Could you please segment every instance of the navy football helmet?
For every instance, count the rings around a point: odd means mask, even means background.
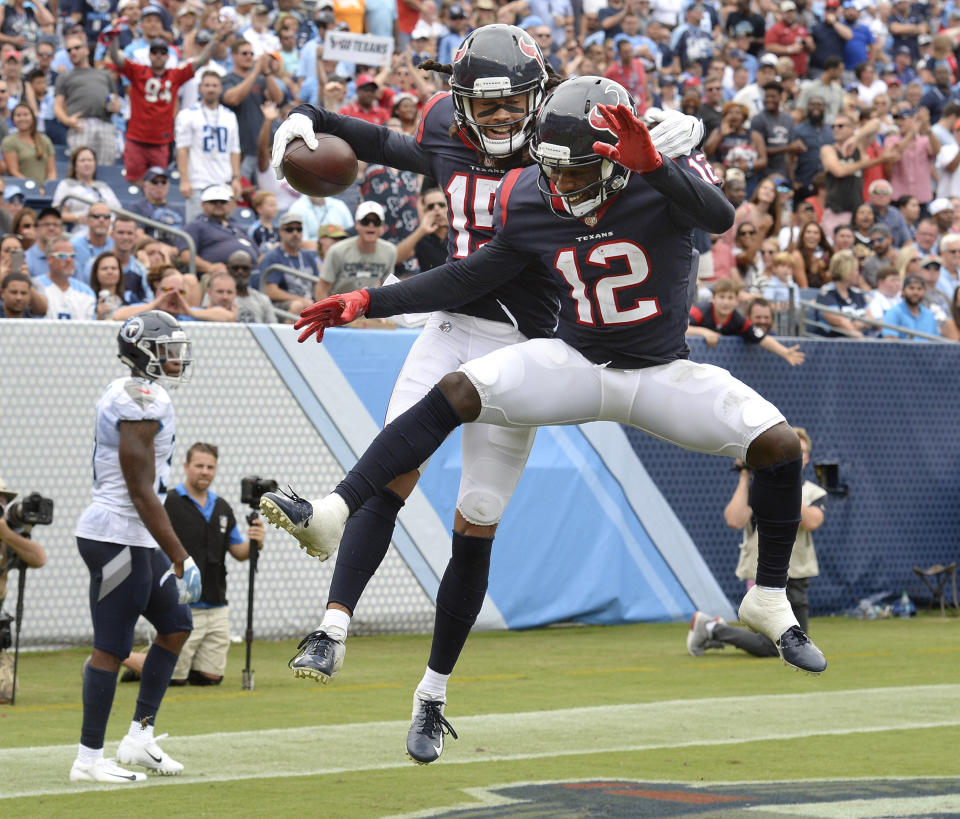
[[[475,149],[492,158],[509,156],[523,149],[532,135],[534,118],[543,102],[547,75],[544,58],[534,39],[523,30],[513,25],[491,24],[471,32],[454,53],[450,83],[457,126]],[[474,106],[478,100],[501,98],[521,94],[527,94],[526,112],[507,124],[481,125],[476,121]],[[489,133],[491,128],[503,128],[508,126],[515,130],[508,139],[494,139]]]
[[[191,344],[173,316],[163,310],[151,310],[133,316],[123,324],[117,336],[119,351],[118,356],[123,363],[130,367],[133,374],[161,384],[171,389],[189,380],[192,365]],[[180,366],[177,373],[169,373],[163,368],[167,362],[178,362]]]
[[[625,104],[636,114],[635,104],[625,88],[613,80],[594,76],[584,76],[561,83],[547,98],[536,119],[533,139],[530,144],[530,155],[539,164],[541,171],[539,186],[544,198],[555,213],[566,218],[581,218],[595,212],[608,199],[625,188],[631,174],[627,168],[597,155],[593,150],[593,144],[599,140],[614,145],[619,141],[597,108],[598,104]],[[585,186],[566,193],[560,193],[550,179],[562,168],[584,168],[596,166],[595,179]]]

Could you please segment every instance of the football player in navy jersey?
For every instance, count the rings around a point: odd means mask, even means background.
[[[498,193],[494,216],[498,236],[465,260],[457,260],[393,287],[339,294],[307,307],[297,324],[301,341],[362,315],[381,316],[460,304],[508,280],[536,285],[525,273],[537,261],[553,274],[563,293],[557,338],[532,340],[492,352],[443,377],[421,402],[388,425],[332,494],[311,504],[309,551],[326,556],[336,549],[343,522],[375,489],[429,457],[446,435],[460,424],[477,420],[512,428],[602,420],[623,422],[691,450],[743,459],[754,471],[753,507],[760,536],[758,580],[740,606],[740,621],[772,638],[787,664],[815,674],[827,667],[823,655],[798,626],[785,595],[787,568],[800,517],[801,455],[799,440],[775,406],[721,368],[689,361],[685,336],[693,227],[720,234],[733,224],[734,213],[702,153],[665,162],[621,85],[599,77],[581,77],[558,86],[540,112],[529,152],[539,165],[508,173]],[[443,723],[436,724],[433,738],[442,740]]]
[[[332,133],[346,140],[360,159],[432,176],[448,198],[448,259],[463,259],[494,236],[494,196],[505,174],[530,162],[525,149],[544,96],[548,73],[534,39],[517,27],[497,24],[472,31],[456,52],[452,66],[438,67],[451,73],[451,93],[438,94],[427,103],[415,138],[305,104],[295,109],[274,137],[273,164],[279,175],[285,145],[297,136],[316,146],[315,132]],[[414,699],[414,722],[439,711],[422,703],[444,703],[446,683],[484,600],[493,535],[523,470],[536,430],[524,427],[506,431],[478,423],[464,429],[463,470],[453,534],[452,557],[438,592],[435,636],[427,671]],[[434,312],[408,355],[386,413],[389,422],[418,401],[443,376],[474,356],[532,338],[552,336],[556,325],[559,294],[550,274],[534,263],[521,280],[507,281],[488,292],[458,304],[451,312]],[[322,624],[304,640],[291,664],[295,674],[325,682],[337,674],[343,661],[347,628],[359,597],[386,554],[400,508],[418,480],[422,465],[417,465],[370,497],[346,526]],[[653,131],[664,153],[685,152],[702,140],[702,124],[694,118],[671,113]],[[274,493],[265,494],[266,517],[294,534],[302,533],[308,502]],[[415,761],[428,762],[437,757],[432,744],[410,751]]]

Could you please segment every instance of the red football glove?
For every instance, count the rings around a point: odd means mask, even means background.
[[[322,342],[323,333],[326,328],[345,325],[364,315],[370,304],[370,298],[367,290],[359,290],[327,297],[311,305],[303,310],[294,325],[295,329],[304,331],[297,338],[301,344],[315,334],[318,343]]]
[[[619,140],[614,147],[602,141],[595,142],[593,146],[594,152],[640,174],[644,174],[654,171],[662,165],[662,157],[655,147],[646,126],[627,106],[621,103],[616,106],[600,104],[596,107]]]

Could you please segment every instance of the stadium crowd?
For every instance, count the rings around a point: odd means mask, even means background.
[[[273,5],[219,0],[104,0],[14,0],[0,7],[0,125],[3,182],[0,206],[0,317],[119,320],[158,307],[186,320],[264,322],[275,308],[293,315],[315,299],[428,269],[443,261],[449,216],[440,190],[418,174],[362,163],[357,182],[339,197],[310,198],[276,179],[270,165],[271,134],[302,101],[413,135],[427,100],[446,87],[446,74],[433,68],[451,62],[465,34],[493,22],[516,24],[532,35],[552,69],[564,79],[593,73],[615,79],[631,92],[641,113],[652,106],[699,116],[707,128],[703,149],[736,209],[735,225],[721,236],[699,233],[699,316],[733,292],[738,334],[753,325],[769,332],[797,299],[812,299],[841,313],[820,313],[821,333],[839,337],[908,336],[863,322],[870,319],[960,341],[960,73],[960,3],[857,0],[737,0],[728,3],[655,0],[480,0],[442,4],[431,0],[274,0]],[[323,59],[328,31],[392,37],[395,53],[382,67]],[[115,214],[119,207],[152,220],[149,224]],[[191,235],[197,254],[193,259],[181,232]]]

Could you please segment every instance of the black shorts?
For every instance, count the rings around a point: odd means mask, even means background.
[[[134,627],[141,614],[151,623],[160,635],[192,631],[192,618],[189,606],[179,604],[175,575],[170,574],[161,586],[160,580],[172,563],[160,549],[136,546],[127,546],[77,537],[79,551],[90,572],[90,603],[94,632],[94,648],[125,660],[133,647]]]

